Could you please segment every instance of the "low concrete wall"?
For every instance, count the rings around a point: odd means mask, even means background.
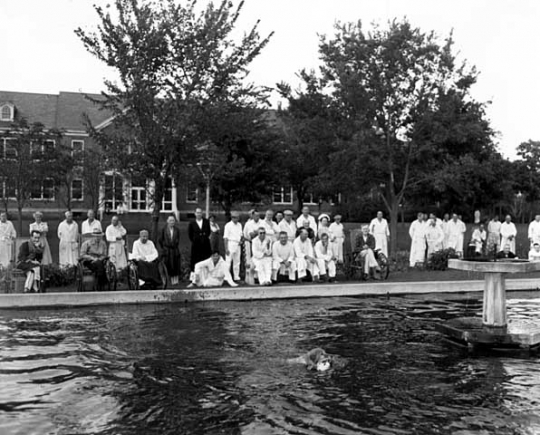
[[[293,286],[253,287],[169,290],[67,293],[27,294],[0,294],[0,309],[21,308],[39,308],[126,304],[167,303],[178,303],[204,301],[258,300],[269,299],[303,298],[349,296],[376,296],[413,294],[474,292],[483,290],[483,280],[468,281],[407,282],[395,283],[382,282],[331,284],[305,284]],[[515,279],[507,281],[507,290],[530,290],[539,289],[540,283],[539,279]]]

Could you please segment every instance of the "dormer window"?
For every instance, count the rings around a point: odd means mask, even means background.
[[[0,121],[13,121],[14,117],[14,106],[11,104],[5,104],[0,106]]]

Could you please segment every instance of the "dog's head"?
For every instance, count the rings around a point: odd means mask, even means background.
[[[311,370],[311,369],[315,369],[319,371],[324,371],[329,369],[331,365],[332,359],[323,349],[319,348],[315,348],[310,351],[306,354],[306,358],[307,368]]]

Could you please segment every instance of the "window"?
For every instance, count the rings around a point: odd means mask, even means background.
[[[147,211],[147,190],[146,186],[133,186],[132,184],[131,191],[131,198],[130,211]]]
[[[199,199],[199,190],[197,186],[192,184],[193,183],[188,183],[186,187],[186,202],[189,203],[198,203]]]
[[[17,150],[15,145],[13,144],[15,143],[13,139],[4,139],[3,142],[3,157],[6,159],[16,159],[17,155]]]
[[[166,180],[163,196],[161,211],[173,211],[173,189],[174,185],[171,179],[170,178]]]
[[[10,199],[14,199],[16,191],[14,186],[10,183],[8,183],[7,178],[0,178],[0,198],[5,199],[9,198]]]
[[[116,210],[121,203],[122,205],[124,201],[123,196],[123,178],[118,174],[109,174],[104,176],[104,193],[105,209],[108,209],[112,211]]]
[[[38,180],[34,183],[30,193],[30,198],[34,200],[54,200],[55,195],[54,194],[54,179],[47,178],[41,181]]]
[[[278,204],[292,204],[293,192],[293,191],[292,187],[281,187],[279,188],[274,188],[273,193],[273,203]]]
[[[303,199],[303,204],[306,205],[316,205],[319,203],[317,202],[316,201],[316,197],[314,197],[314,195],[310,193],[305,193]]]
[[[71,183],[71,200],[76,201],[82,201],[84,197],[83,186],[83,180],[81,179],[73,179]]]
[[[336,193],[338,194],[334,194],[329,200],[330,205],[342,204],[341,203],[341,193]]]
[[[72,149],[71,154],[74,159],[79,161],[82,160],[84,152],[84,140],[72,140],[71,143],[71,147]]]
[[[14,110],[13,106],[9,104],[6,104],[0,107],[0,121],[13,121],[13,118]]]

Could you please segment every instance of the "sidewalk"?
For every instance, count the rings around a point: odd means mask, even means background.
[[[279,285],[269,287],[251,286],[233,288],[227,287],[203,289],[188,289],[136,291],[122,290],[114,292],[90,292],[78,293],[74,292],[35,294],[0,294],[0,309],[25,308],[44,308],[107,305],[114,304],[179,303],[210,301],[231,301],[275,299],[351,296],[378,296],[416,294],[478,292],[483,291],[484,280],[462,280],[458,281],[389,282],[364,282],[325,284]],[[538,278],[506,279],[506,290],[539,290],[540,298],[540,281]]]

